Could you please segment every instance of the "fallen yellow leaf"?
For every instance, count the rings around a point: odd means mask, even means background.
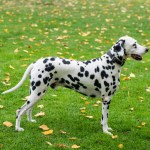
[[[42,132],[44,135],[49,135],[53,134],[53,130],[50,130]]]
[[[73,149],[77,149],[81,147],[75,144],[74,145],[73,144],[71,148]]]
[[[131,109],[130,107],[130,111],[134,111],[134,110],[133,106]]]
[[[147,124],[144,122],[142,122],[141,125],[144,126]]]
[[[44,108],[44,105],[38,105],[37,107],[41,109]]]
[[[64,144],[57,144],[56,146],[60,148],[67,148],[69,147]]]
[[[87,101],[86,100],[85,105],[89,105],[91,103]]]
[[[6,122],[3,122],[3,125],[7,127],[10,127],[14,125],[10,122],[8,121],[4,121]]]
[[[77,138],[75,137],[72,137],[67,139],[71,140],[77,140]]]
[[[35,117],[38,117],[45,116],[45,112],[40,112],[36,114]]]
[[[79,97],[83,100],[87,100],[87,98],[83,97]]]
[[[92,119],[94,117],[92,116],[84,116],[87,118]]]
[[[4,108],[4,106],[2,105],[0,105],[0,109]]]
[[[4,81],[9,82],[10,81],[10,77],[9,76],[5,78]]]
[[[118,137],[118,135],[112,135],[112,139],[117,139]]]
[[[150,92],[150,87],[149,87],[145,90],[148,92]]]
[[[15,68],[14,67],[10,65],[9,68],[14,70]]]
[[[83,109],[82,108],[81,113],[85,113],[86,111],[87,110]]]
[[[129,78],[135,78],[135,74],[131,73],[129,76]]]
[[[21,99],[27,101],[29,98],[29,96],[27,96]]]
[[[52,143],[47,141],[46,142],[47,144],[51,146],[52,146]]]
[[[118,148],[122,149],[123,148],[123,144],[120,144],[119,143]]]
[[[68,133],[62,130],[58,131],[62,134],[66,134]]]
[[[38,127],[41,129],[44,130],[49,130],[48,126],[46,125],[42,125]]]

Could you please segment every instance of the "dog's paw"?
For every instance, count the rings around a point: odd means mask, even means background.
[[[105,133],[111,136],[114,135],[112,133],[107,130],[106,131],[102,131]]]
[[[22,128],[16,128],[16,131],[20,132],[21,130],[21,132],[25,130]]]
[[[113,129],[109,127],[108,128],[109,131],[113,131]]]
[[[28,122],[31,122],[36,123],[37,121],[33,119]]]

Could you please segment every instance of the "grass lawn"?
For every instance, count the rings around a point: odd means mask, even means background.
[[[125,1],[115,0],[114,1],[108,0],[26,0],[1,0],[0,3],[0,93],[10,88],[18,83],[22,76],[27,66],[32,62],[42,57],[55,56],[64,57],[74,59],[85,60],[101,56],[105,52],[122,36],[127,35],[134,37],[141,44],[150,47],[150,38],[149,29],[150,19],[149,0],[129,0]],[[101,99],[94,99],[83,96],[68,89],[60,87],[56,90],[50,89],[40,102],[38,102],[33,111],[34,115],[44,111],[45,115],[36,117],[37,123],[28,123],[25,115],[22,119],[21,125],[26,131],[17,133],[14,129],[15,123],[15,112],[25,101],[25,97],[29,95],[29,81],[27,80],[21,88],[14,92],[6,95],[0,95],[0,149],[7,150],[13,149],[16,150],[42,150],[51,149],[53,150],[78,148],[84,150],[114,150],[118,149],[133,150],[149,150],[150,146],[150,104],[149,100],[150,94],[150,61],[150,53],[147,53],[141,62],[129,59],[122,68],[121,83],[120,89],[116,93],[110,106],[109,125],[114,129],[113,133],[115,136],[114,140],[110,135],[103,134],[99,121],[101,117]],[[50,128],[54,134],[44,135],[43,130],[38,127],[44,124]],[[10,127],[4,126],[3,123],[8,121],[13,125]]]

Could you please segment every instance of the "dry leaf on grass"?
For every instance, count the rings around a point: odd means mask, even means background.
[[[52,129],[47,131],[41,132],[45,135],[52,135],[53,134],[53,130]]]
[[[67,148],[69,147],[64,144],[57,144],[56,147],[63,148]]]
[[[77,140],[77,138],[75,137],[71,137],[67,139],[71,140]]]
[[[9,82],[10,81],[10,77],[8,75],[4,80],[4,81]]]
[[[123,148],[123,144],[120,144],[119,143],[118,148],[122,149]]]
[[[29,98],[29,96],[25,96],[27,97],[22,98],[22,100],[27,101]]]
[[[45,130],[49,130],[49,127],[46,125],[43,125],[39,126],[39,128],[45,131]]]
[[[44,108],[44,105],[38,105],[37,107],[41,109]]]
[[[135,74],[132,73],[128,76],[131,78],[135,78]]]
[[[36,114],[35,117],[38,117],[45,116],[45,112],[40,112]]]
[[[9,65],[9,68],[14,70],[15,68],[13,66]]]
[[[146,125],[146,122],[142,122],[141,125],[144,126]]]
[[[149,87],[145,90],[148,92],[150,92],[150,87]]]
[[[81,147],[79,146],[75,144],[70,147],[73,149],[77,149]]]
[[[62,130],[58,131],[62,134],[66,134],[68,133]]]
[[[7,127],[12,127],[14,125],[10,122],[8,121],[5,121],[4,123],[3,121],[3,125]]]
[[[89,119],[93,119],[95,117],[91,116],[84,116]]]
[[[47,144],[51,146],[52,146],[52,143],[47,141],[46,142]]]
[[[112,139],[117,139],[118,137],[118,135],[112,135]]]
[[[2,105],[0,105],[0,109],[3,109],[5,107]]]

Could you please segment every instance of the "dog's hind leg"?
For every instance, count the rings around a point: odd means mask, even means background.
[[[36,120],[32,119],[32,108],[29,108],[27,111],[27,120],[30,122],[36,122]]]
[[[20,124],[22,115],[24,115],[24,113],[28,111],[29,115],[29,118],[28,118],[30,122],[32,120],[31,111],[32,108],[36,102],[40,100],[42,96],[38,96],[33,93],[34,94],[31,94],[28,100],[21,108],[17,110],[16,123],[16,127],[15,125],[16,131],[24,131],[24,129],[20,127]]]

